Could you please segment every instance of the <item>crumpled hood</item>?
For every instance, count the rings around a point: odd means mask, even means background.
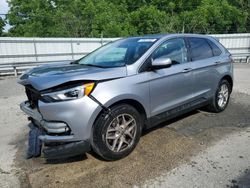
[[[127,75],[126,71],[126,67],[108,68],[104,68],[92,67],[83,65],[75,64],[71,64],[69,62],[65,63],[62,63],[50,65],[46,65],[37,67],[25,72],[24,74],[19,77],[18,83],[25,85],[32,85],[35,89],[40,90],[48,89],[52,87],[57,86],[64,83],[72,81],[88,81],[86,80],[96,81],[116,78],[123,77]]]

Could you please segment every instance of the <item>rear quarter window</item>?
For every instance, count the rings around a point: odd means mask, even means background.
[[[220,49],[215,43],[208,39],[207,40],[207,41],[212,49],[213,53],[214,56],[218,56],[221,55],[222,51]]]
[[[195,61],[205,59],[212,57],[213,57],[213,53],[211,48],[206,39],[200,38],[188,38],[189,43],[191,52],[191,57],[192,61]]]

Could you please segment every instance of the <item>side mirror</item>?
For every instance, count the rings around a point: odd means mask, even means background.
[[[172,64],[172,62],[170,58],[158,58],[154,60],[152,60],[151,68],[154,69],[161,69],[170,67]]]

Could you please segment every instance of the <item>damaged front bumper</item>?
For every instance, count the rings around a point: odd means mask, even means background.
[[[32,109],[30,106],[30,103],[27,101],[26,101],[20,104],[20,106],[21,110],[25,112],[28,116],[32,118],[34,122],[42,128],[47,132],[53,134],[57,134],[64,133],[70,130],[67,124],[63,122],[51,121],[45,121],[42,116],[40,112],[36,109]],[[53,141],[53,138],[52,139]]]
[[[62,122],[52,121],[48,121],[44,120],[42,114],[36,109],[32,109],[30,105],[29,101],[26,101],[20,104],[20,106],[21,110],[27,114],[31,119],[34,124],[43,130],[45,134],[39,136],[39,139],[47,146],[43,148],[44,157],[50,159],[55,159],[62,158],[79,155],[88,152],[90,149],[90,144],[88,140],[73,141],[71,140],[74,140],[74,135],[70,134],[70,129],[68,125],[66,123]]]

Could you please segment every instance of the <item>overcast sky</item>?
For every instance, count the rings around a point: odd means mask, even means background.
[[[2,14],[6,14],[7,13],[9,9],[8,4],[6,1],[7,0],[0,0],[0,13]]]
[[[0,14],[6,14],[7,13],[9,9],[8,4],[6,0],[0,0]],[[5,27],[5,31],[6,31],[10,28],[9,25],[6,25]],[[0,16],[4,18],[4,16],[2,15]]]

